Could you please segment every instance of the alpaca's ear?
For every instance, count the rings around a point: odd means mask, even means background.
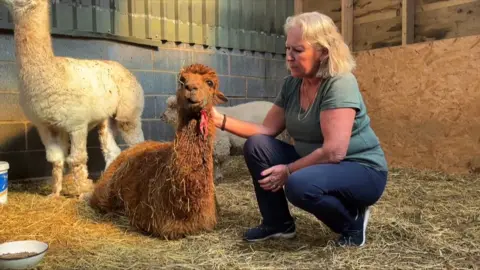
[[[220,91],[216,91],[215,96],[215,104],[227,103],[228,101],[227,97],[221,92]]]

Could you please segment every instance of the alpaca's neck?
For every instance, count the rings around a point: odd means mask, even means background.
[[[176,136],[174,142],[174,159],[181,164],[188,164],[191,169],[196,170],[201,169],[203,170],[210,169],[209,163],[213,163],[213,147],[214,125],[209,113],[208,112],[206,122],[208,133],[205,138],[200,129],[200,119],[196,117],[192,118],[184,116],[180,116],[180,120],[177,129]]]
[[[12,12],[13,14],[15,27],[14,32],[17,62],[20,68],[26,66],[51,65],[54,54],[53,51],[50,30],[49,1],[42,1],[37,2],[35,6],[24,8],[14,8]]]
[[[213,189],[213,143],[215,128],[210,116],[207,121],[208,133],[206,139],[200,130],[200,120],[198,116],[193,118],[185,117],[179,117],[179,122],[175,138],[173,144],[172,156],[167,167],[170,171],[165,181],[170,181],[168,185],[162,185],[168,189],[168,194],[158,194],[158,198],[164,198],[165,202],[170,205],[172,217],[178,220],[187,219],[201,212],[201,207],[206,199],[213,195],[209,192]],[[156,189],[160,191],[163,189]]]

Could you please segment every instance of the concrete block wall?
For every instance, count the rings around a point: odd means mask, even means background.
[[[104,40],[79,39],[57,37],[53,39],[53,48],[56,55],[87,59],[105,59],[118,61],[132,71],[144,88],[146,98],[142,124],[146,139],[155,140],[173,140],[174,129],[158,119],[164,110],[167,96],[174,94],[176,87],[176,75],[181,66],[196,62],[205,64],[215,68],[219,76],[221,89],[229,99],[227,106],[255,100],[273,100],[280,90],[284,78],[287,74],[284,63],[284,56],[261,53],[243,52],[237,50],[215,49],[172,43],[162,44],[159,50],[145,47]],[[51,176],[51,166],[46,160],[44,148],[35,129],[24,115],[18,101],[19,95],[16,74],[15,53],[13,35],[0,33],[0,160],[10,162],[9,179],[14,181],[47,177]],[[98,132],[94,130],[89,133],[87,145],[89,156],[88,167],[92,176],[99,175],[105,164],[99,147]]]

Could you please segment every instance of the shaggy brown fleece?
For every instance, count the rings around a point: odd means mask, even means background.
[[[213,144],[216,128],[211,117],[211,109],[213,105],[227,101],[226,97],[218,90],[218,78],[214,70],[206,66],[198,64],[193,64],[180,72],[179,87],[177,91],[177,97],[179,101],[178,114],[180,121],[176,132],[176,136],[173,142],[161,142],[147,141],[131,147],[122,152],[108,168],[99,181],[90,199],[91,206],[105,212],[113,211],[118,212],[124,212],[128,217],[132,225],[154,236],[175,239],[200,232],[213,230],[217,222],[214,185],[213,178]]]

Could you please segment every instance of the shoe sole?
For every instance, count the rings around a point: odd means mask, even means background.
[[[283,239],[290,239],[295,237],[296,236],[296,232],[291,232],[293,233],[281,233],[273,234],[263,238],[251,239],[244,239],[245,241],[250,242],[259,242],[267,240],[272,238]]]

